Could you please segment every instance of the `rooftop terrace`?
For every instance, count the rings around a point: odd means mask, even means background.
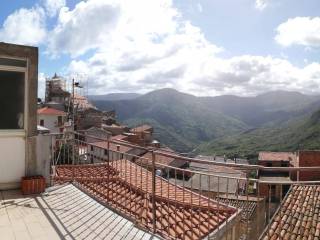
[[[159,239],[138,228],[130,221],[113,211],[105,207],[71,184],[59,186],[46,194],[41,195],[25,196],[21,195],[20,190],[6,191],[0,191],[0,238],[5,240],[18,239],[24,240],[33,239],[47,239],[51,240],[60,239],[113,239],[140,240]]]

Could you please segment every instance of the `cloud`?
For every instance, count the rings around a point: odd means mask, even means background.
[[[298,17],[289,19],[285,22],[279,25],[276,30],[277,34],[274,39],[281,45],[286,47],[294,45],[302,45],[308,47],[320,47],[320,17],[313,17],[315,18],[307,17]]]
[[[70,10],[66,7],[62,8],[59,13],[58,22],[56,26],[50,34],[50,37],[48,47],[48,52],[54,55],[57,55],[63,53],[71,54],[73,56],[77,56],[82,54],[91,49],[95,49],[107,43],[111,37],[110,33],[117,23],[117,18],[119,11],[117,4],[115,2],[102,0],[91,0],[79,2],[74,9]]]
[[[253,95],[273,90],[285,90],[300,91],[306,93],[316,93],[320,86],[320,63],[311,63],[302,68],[292,65],[287,59],[268,56],[258,56],[246,55],[229,58],[221,58],[218,54],[224,50],[208,41],[200,29],[182,18],[180,13],[173,6],[171,1],[146,1],[140,0],[140,3],[150,4],[145,8],[134,8],[131,2],[124,1],[120,4],[115,6],[114,11],[118,12],[113,28],[107,28],[106,34],[111,37],[105,42],[97,43],[95,52],[88,58],[74,59],[69,66],[69,72],[85,73],[89,82],[89,91],[93,94],[103,94],[109,92],[145,92],[164,87],[172,87],[182,91],[198,95],[218,95],[222,94]],[[79,48],[67,50],[74,54],[78,53]]]
[[[39,7],[34,7],[30,9],[20,8],[22,9],[17,10],[7,17],[3,24],[2,28],[0,30],[0,41],[3,41],[17,44],[36,45],[43,43],[45,40],[47,32],[46,29],[45,16],[45,12],[43,8]]]
[[[268,5],[270,0],[256,0],[255,3],[255,8],[261,11],[265,9]]]
[[[320,81],[320,63],[312,63],[303,68],[295,67],[287,60],[278,58],[257,56],[244,55],[242,56],[234,57],[230,59],[218,60],[215,68],[211,69],[212,70],[196,82],[199,84],[204,86],[208,89],[212,88],[213,92],[218,91],[225,94],[248,95],[254,95],[273,90],[283,90],[298,91],[310,94],[319,93]]]
[[[60,10],[61,8],[66,6],[66,0],[44,0],[44,3],[43,1],[46,10],[49,16],[52,17],[56,16],[56,15]]]
[[[35,44],[48,43],[46,52],[56,56],[67,54],[73,58],[67,68],[69,74],[83,74],[88,80],[90,94],[102,94],[110,92],[138,92],[142,93],[164,87],[172,87],[182,91],[198,95],[218,95],[222,94],[253,95],[272,90],[285,90],[300,91],[306,93],[320,93],[320,64],[309,62],[303,67],[298,67],[291,64],[288,59],[269,56],[259,56],[245,55],[228,58],[219,57],[223,48],[207,40],[201,29],[183,18],[181,13],[174,7],[171,0],[121,0],[89,0],[80,2],[71,10],[63,5],[56,6],[57,22],[48,34],[46,28],[46,12],[50,10],[39,7],[17,10],[6,19],[0,32],[0,39],[22,44]],[[294,33],[287,41],[283,40],[284,33],[292,32],[293,26],[290,31],[283,31],[285,24],[278,27],[278,37],[288,45],[297,44],[302,44],[313,47],[317,46],[317,34],[312,32],[312,28],[306,27],[308,34],[300,27],[298,32],[302,35]],[[39,85],[44,85],[44,73],[39,73]],[[306,18],[315,26],[314,19]],[[39,87],[41,97],[44,88]],[[50,37],[46,43],[46,35]],[[291,38],[292,42],[288,43]]]

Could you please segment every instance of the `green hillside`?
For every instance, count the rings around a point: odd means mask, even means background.
[[[133,126],[144,123],[148,123],[154,126],[155,132],[155,138],[157,138],[163,143],[181,152],[187,152],[191,150],[201,143],[220,137],[240,132],[248,128],[246,124],[234,118],[227,116],[222,113],[214,111],[204,104],[201,103],[200,99],[194,96],[178,92],[171,89],[163,89],[144,95],[133,100],[121,101],[97,101],[95,103],[99,109],[106,110],[115,109],[119,120],[131,126]]]
[[[293,150],[302,147],[316,148],[317,144],[312,136],[316,124],[312,124],[308,120],[313,112],[320,109],[319,96],[310,96],[295,92],[280,91],[267,93],[254,97],[223,96],[213,97],[199,97],[179,92],[173,89],[161,89],[131,99],[121,100],[99,100],[93,102],[100,110],[116,110],[118,120],[131,126],[147,123],[151,124],[155,130],[155,138],[159,140],[164,144],[180,152],[189,152],[196,148],[202,153],[217,154],[238,154],[242,156],[254,156],[259,150]]]
[[[205,154],[226,154],[230,156],[238,155],[251,158],[255,158],[259,151],[267,150],[274,151],[293,151],[301,149],[309,150],[320,149],[320,110],[310,115],[299,120],[289,121],[278,128],[274,126],[255,129],[238,134],[217,139],[201,145],[198,151]]]

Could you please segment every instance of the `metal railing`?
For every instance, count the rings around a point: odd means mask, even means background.
[[[309,171],[315,171],[320,172],[320,167],[269,167],[231,163],[223,163],[185,157],[180,155],[155,148],[142,147],[124,141],[103,139],[72,132],[61,135],[53,135],[51,164],[52,168],[53,184],[72,182],[103,204],[124,215],[141,227],[166,239],[258,239],[262,232],[270,227],[270,222],[274,213],[278,207],[291,184],[320,184],[320,181],[278,180],[262,180],[249,177],[258,171],[275,171],[291,173],[295,173],[298,179],[300,172]]]

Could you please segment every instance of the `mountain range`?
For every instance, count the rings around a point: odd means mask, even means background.
[[[109,101],[125,100],[129,100],[134,99],[140,96],[141,96],[141,94],[135,93],[109,93],[111,94],[99,95],[89,95],[88,98],[91,101],[100,101],[98,100]]]
[[[317,133],[312,133],[320,128],[318,119],[320,106],[320,96],[313,96],[302,94],[298,92],[274,91],[252,97],[243,97],[228,95],[212,97],[198,97],[167,88],[154,91],[143,95],[135,94],[117,94],[89,97],[100,110],[116,110],[118,120],[130,126],[146,123],[153,125],[155,130],[155,137],[163,143],[180,152],[190,152],[206,154],[219,154],[238,155],[246,157],[255,156],[259,150],[295,150],[299,148],[319,148],[320,144],[316,143],[314,138]]]

